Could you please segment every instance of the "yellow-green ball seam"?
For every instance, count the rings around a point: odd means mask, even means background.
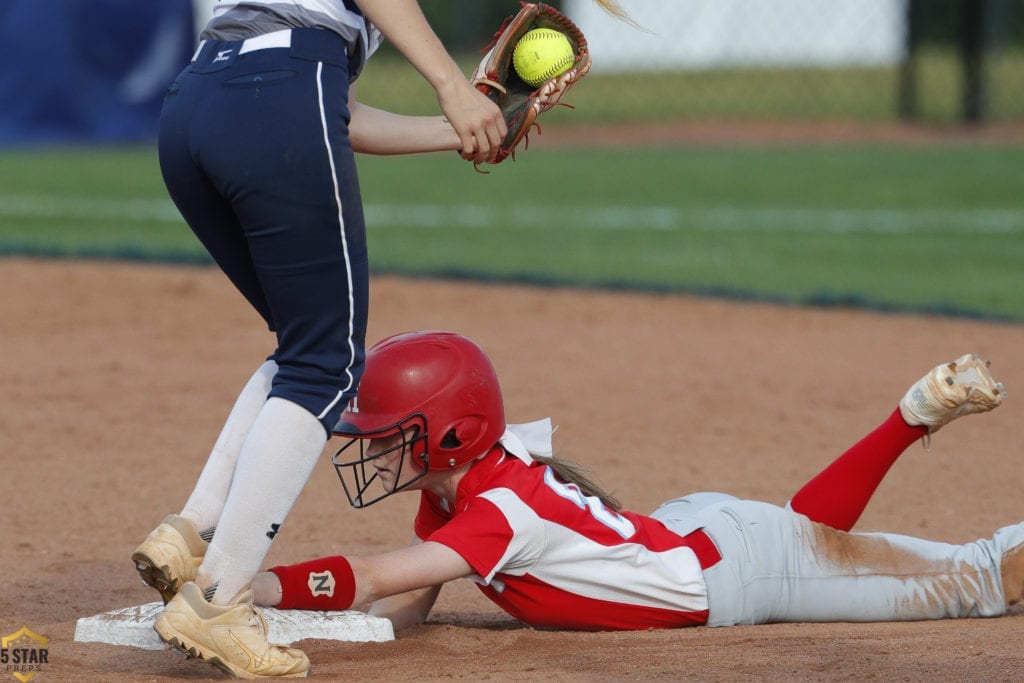
[[[519,51],[521,45],[525,42],[530,42],[542,38],[549,38],[552,33],[566,41],[570,51],[563,59],[552,65],[541,74],[533,78],[526,79],[516,67],[516,72],[525,83],[535,87],[541,85],[546,81],[568,71],[575,62],[575,54],[568,39],[561,33],[552,29],[534,29],[523,36],[517,44],[513,54],[513,62],[515,62],[515,53]],[[541,31],[544,34],[538,35]]]

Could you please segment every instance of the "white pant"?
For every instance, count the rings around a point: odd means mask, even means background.
[[[890,621],[992,616],[1004,614],[1006,609],[1000,570],[1001,559],[1006,552],[1024,543],[1024,523],[1003,527],[993,537],[958,546],[894,534],[844,532],[813,522],[804,516],[768,503],[740,500],[728,495],[704,493],[684,497],[666,503],[651,515],[682,535],[701,527],[717,546],[723,559],[704,573],[709,603],[709,626],[787,622]]]

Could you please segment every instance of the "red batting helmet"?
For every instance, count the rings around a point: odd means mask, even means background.
[[[493,365],[479,346],[463,336],[451,332],[427,331],[398,334],[380,341],[368,350],[357,397],[349,405],[333,430],[335,434],[353,439],[335,454],[333,461],[351,504],[355,507],[364,507],[408,486],[431,470],[452,470],[486,454],[502,435],[506,427],[500,386]],[[364,493],[377,475],[370,462],[380,456],[402,449],[402,456],[392,489],[369,501],[363,501]],[[389,450],[366,457],[365,440],[402,434],[401,443]],[[341,461],[342,453],[358,442],[360,446],[359,458]],[[410,458],[413,477],[403,482],[400,474],[406,458]]]

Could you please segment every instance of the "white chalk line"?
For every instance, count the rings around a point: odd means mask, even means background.
[[[368,204],[364,209],[370,228],[463,229],[562,229],[620,231],[736,231],[900,234],[905,233],[967,234],[1024,234],[1024,209],[958,209],[922,208],[900,209],[816,208],[776,206],[734,207],[522,206],[509,207],[474,205],[408,204]],[[181,223],[180,216],[171,201],[162,199],[133,199],[117,200],[64,196],[0,195],[0,219],[25,218]]]

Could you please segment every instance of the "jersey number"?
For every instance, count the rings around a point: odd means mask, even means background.
[[[584,495],[577,485],[559,481],[550,467],[546,467],[544,475],[544,483],[560,496],[572,502],[582,509],[587,509],[597,521],[613,530],[626,540],[635,534],[635,527],[630,521],[604,505],[598,497]]]

